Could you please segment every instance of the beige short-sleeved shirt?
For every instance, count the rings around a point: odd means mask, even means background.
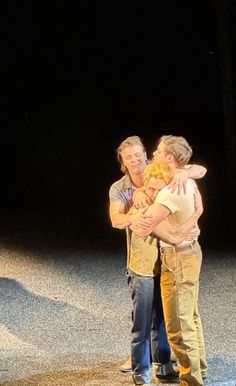
[[[167,207],[171,212],[168,217],[168,221],[175,227],[182,224],[192,215],[195,209],[194,204],[194,195],[196,184],[193,179],[188,179],[186,185],[186,193],[184,194],[183,190],[179,195],[177,192],[171,193],[171,190],[166,187],[163,188],[158,194],[155,201],[156,202]],[[160,241],[160,245],[163,247],[171,245],[161,240]],[[187,243],[184,240],[181,244]]]

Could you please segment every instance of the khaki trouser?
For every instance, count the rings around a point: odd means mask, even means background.
[[[188,386],[203,386],[203,381],[202,376],[206,375],[207,369],[205,354],[205,349],[202,326],[198,308],[199,277],[202,259],[201,247],[196,241],[189,249],[179,251],[174,249],[164,248],[161,251],[162,268],[161,277],[161,290],[166,328],[168,338],[170,345],[178,360],[180,365],[180,376],[181,384]]]

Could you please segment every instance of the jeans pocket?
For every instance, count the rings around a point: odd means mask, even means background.
[[[192,255],[187,255],[179,256],[178,259],[176,270],[176,281],[179,282],[195,282],[199,280],[200,271],[201,265],[201,260],[198,254],[190,254]]]
[[[129,274],[127,274],[127,283],[130,288],[134,288],[133,287],[134,276],[133,276]]]

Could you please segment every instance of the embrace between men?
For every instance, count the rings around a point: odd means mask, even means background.
[[[201,197],[194,180],[204,176],[207,170],[199,165],[187,165],[192,155],[192,149],[183,137],[169,135],[160,137],[152,162],[148,163],[145,148],[138,136],[127,137],[117,149],[118,160],[125,175],[111,186],[109,193],[110,201],[110,216],[113,227],[127,230],[127,258],[128,282],[132,290],[131,294],[133,303],[132,318],[131,347],[132,374],[135,385],[151,385],[150,360],[155,364],[156,377],[161,381],[180,382],[180,386],[202,386],[207,372],[204,341],[201,321],[198,310],[199,279],[202,257],[200,245],[197,240],[199,233],[197,222],[203,211]],[[171,360],[171,353],[175,355],[178,366],[174,366]]]

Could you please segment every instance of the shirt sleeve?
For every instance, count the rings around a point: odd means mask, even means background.
[[[118,188],[116,184],[115,183],[110,187],[109,192],[109,197],[110,201],[121,201],[123,204],[124,200],[124,199],[122,195],[122,191]]]

